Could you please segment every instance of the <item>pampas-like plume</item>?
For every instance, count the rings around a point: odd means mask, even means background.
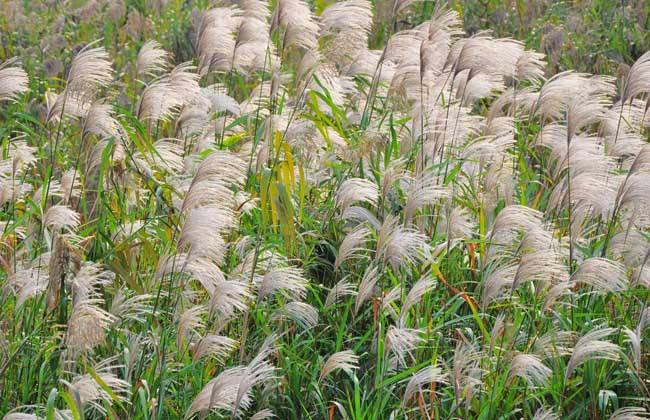
[[[358,369],[358,365],[359,357],[351,350],[345,350],[332,354],[322,366],[319,381],[321,381],[335,370],[343,370],[349,375],[353,375],[353,370]]]
[[[242,404],[243,400],[249,396],[252,388],[257,385],[268,381],[274,378],[276,369],[268,360],[271,354],[276,351],[276,347],[275,342],[278,337],[274,334],[270,334],[264,341],[258,353],[247,366],[247,374],[240,382],[233,411],[233,415],[237,415],[238,409]]]
[[[598,122],[605,117],[607,107],[612,104],[607,94],[578,94],[569,99],[566,110],[567,126],[568,138],[573,139],[574,135],[587,126]]]
[[[109,55],[103,47],[95,48],[89,48],[95,43],[91,43],[77,54],[73,60],[66,81],[66,86],[63,93],[56,96],[52,104],[48,106],[48,115],[46,119],[49,122],[55,119],[61,118],[63,113],[76,117],[84,117],[101,88],[106,87],[113,81],[113,74],[112,65],[109,59]]]
[[[576,283],[582,283],[593,287],[598,291],[602,293],[619,293],[625,290],[629,287],[629,282],[626,275],[625,268],[622,264],[603,258],[594,257],[586,260],[582,263],[574,274],[573,279]]]
[[[293,46],[309,51],[316,48],[319,28],[308,4],[302,0],[278,0],[272,19],[271,32],[281,27],[285,30],[282,39],[282,49],[285,50]]]
[[[152,313],[153,309],[152,305],[149,304],[153,300],[153,296],[149,294],[134,295],[129,297],[125,288],[120,288],[113,298],[109,312],[118,320],[130,320],[144,323],[148,314]]]
[[[198,152],[208,149],[213,145],[207,139],[214,141],[214,131],[220,126],[224,128],[222,123],[229,117],[225,114],[212,121],[212,117],[216,114],[228,112],[234,115],[239,115],[241,111],[239,103],[229,96],[225,94],[225,87],[216,84],[211,86],[200,88],[201,94],[183,108],[176,120],[175,124],[177,136],[185,139],[187,136],[202,135],[200,141],[195,145],[194,150]]]
[[[92,97],[99,88],[108,86],[112,82],[113,74],[112,66],[109,55],[103,47],[95,48],[90,48],[86,47],[77,54],[73,60],[68,74],[66,87],[69,95],[75,96]]]
[[[204,113],[201,127],[197,127],[202,130],[206,128],[210,114],[215,113],[227,112],[235,116],[241,115],[242,111],[240,104],[233,98],[226,93],[226,87],[220,84],[216,84],[201,88],[201,96],[197,97],[190,107],[187,107],[179,117],[179,121],[177,121],[177,125],[183,125],[183,119],[191,119],[193,113],[197,113],[200,111]],[[185,115],[186,110],[189,115]]]
[[[602,120],[598,132],[606,138],[609,155],[635,155],[643,147],[645,143],[639,134],[639,129],[648,124],[644,120],[647,114],[645,101],[638,99],[632,99],[627,103],[616,102],[607,112]]]
[[[393,318],[398,318],[396,309],[397,305],[395,302],[400,299],[401,299],[403,290],[401,285],[397,285],[391,289],[388,293],[383,293],[381,300],[382,305],[382,309],[388,312]]]
[[[427,237],[423,234],[416,230],[402,226],[397,217],[390,215],[387,216],[378,233],[377,248],[377,255],[392,266],[393,270],[396,271],[401,267],[406,267],[416,263],[424,258],[430,250]]]
[[[58,229],[62,228],[70,230],[76,229],[80,223],[80,214],[65,205],[53,205],[47,211],[43,219],[43,226],[47,228]]]
[[[367,49],[367,42],[368,38],[367,33],[360,31],[353,32],[347,31],[335,32],[333,36],[326,36],[323,41],[324,47],[322,49],[324,61],[333,65],[342,77],[352,77],[360,73],[365,76],[370,77],[374,74],[376,68],[378,75],[378,80],[383,81],[388,80],[388,74],[393,70],[389,64],[385,69],[378,69],[379,61],[381,56]]]
[[[231,210],[208,206],[193,209],[189,211],[179,237],[178,245],[179,249],[189,249],[188,259],[192,259],[195,257],[208,257],[219,263],[223,261],[226,248],[225,242],[221,235],[225,233],[235,226],[237,218]]]
[[[384,55],[384,63],[395,63],[395,69],[390,69],[391,76],[390,81],[390,92],[402,96],[406,99],[420,99],[423,93],[422,84],[429,84],[428,79],[434,77],[442,70],[440,62],[444,61],[448,46],[446,45],[425,44],[426,32],[421,29],[409,29],[397,33],[388,40]],[[380,56],[376,67],[383,66]],[[438,51],[441,57],[434,57],[433,51]],[[388,76],[383,74],[378,75],[383,78]],[[441,58],[441,60],[434,59]]]
[[[547,385],[553,371],[545,365],[538,356],[531,354],[525,354],[521,353],[513,357],[510,363],[510,367],[508,373],[508,379],[511,380],[516,377],[520,377],[526,380],[530,387],[534,387],[539,386],[543,387]]]
[[[368,209],[358,206],[350,206],[343,211],[341,215],[341,219],[345,221],[355,221],[358,223],[366,223],[373,227],[375,230],[379,230],[381,226],[380,222],[375,215],[371,213]]]
[[[483,384],[481,380],[483,373],[479,365],[482,356],[471,343],[466,343],[461,340],[457,345],[454,354],[450,380],[454,389],[456,404],[459,405],[464,398],[466,405],[470,405],[475,395]]]
[[[322,57],[315,51],[308,51],[303,57],[298,67],[298,78],[297,83],[299,91],[304,91],[306,95],[311,92],[315,92],[330,98],[333,103],[339,106],[343,106],[346,101],[346,96],[353,91],[354,83],[349,77],[340,75],[333,65],[322,61]],[[320,108],[326,109],[330,108],[329,104],[317,95],[316,100]]]
[[[20,199],[26,195],[32,190],[32,186],[19,180],[11,179],[7,180],[0,177],[0,205],[4,205],[8,203],[13,203]]]
[[[522,257],[518,266],[514,281],[512,285],[513,290],[518,288],[521,284],[532,281],[544,284],[555,284],[569,280],[568,271],[559,254],[554,248],[549,248],[526,254]]]
[[[405,166],[406,162],[403,158],[399,158],[391,161],[389,165],[384,169],[382,178],[381,189],[381,198],[385,201],[389,193],[393,190],[394,186],[397,182],[402,180],[405,176],[406,171]]]
[[[641,203],[646,203],[650,198],[650,187],[649,183],[650,179],[650,175],[646,173],[640,173],[636,172],[636,173],[629,175],[621,185],[619,189],[618,198],[618,206],[622,207],[626,206],[633,207]]]
[[[46,119],[47,123],[59,120],[62,115],[79,118],[84,118],[86,115],[92,103],[92,98],[85,98],[74,96],[70,96],[66,98],[66,93],[56,94],[50,91],[46,92],[47,106],[47,114]]]
[[[86,168],[83,175],[87,178],[93,177],[97,175],[106,153],[110,158],[110,165],[109,170],[116,176],[127,176],[129,172],[123,172],[127,162],[127,151],[123,142],[115,139],[117,141],[110,141],[107,137],[97,142],[94,146],[86,161]],[[112,190],[116,186],[107,179],[104,179],[105,188]],[[134,164],[136,171],[140,169]],[[121,185],[123,188],[126,183]]]
[[[23,133],[10,140],[7,144],[7,152],[8,159],[0,161],[0,174],[8,176],[13,175],[15,179],[20,176],[24,171],[37,162],[36,153],[38,149],[35,147],[27,145],[26,134]]]
[[[303,302],[293,301],[285,305],[284,308],[277,311],[273,318],[276,319],[290,319],[294,321],[299,325],[306,329],[313,329],[318,323],[318,311],[313,306]]]
[[[493,224],[489,237],[488,261],[496,255],[503,248],[513,245],[518,236],[522,232],[526,232],[540,227],[543,213],[528,207],[519,205],[510,205],[502,209],[497,216]]]
[[[644,420],[648,419],[648,414],[645,408],[641,407],[623,407],[616,410],[608,420]]]
[[[447,157],[451,154],[457,154],[459,146],[465,144],[469,138],[474,137],[482,131],[483,117],[471,114],[471,109],[460,105],[459,101],[455,101],[444,107],[438,104],[424,104],[424,109],[415,108],[413,118],[414,122],[423,119],[427,122],[423,127],[419,124],[414,124],[413,131],[414,139],[424,135],[425,141],[423,151],[425,155],[438,159]],[[424,111],[424,115],[418,113]]]
[[[46,300],[48,309],[53,310],[58,306],[61,298],[61,294],[65,289],[66,281],[70,276],[74,276],[79,271],[81,263],[81,256],[79,251],[71,244],[69,238],[65,235],[59,234],[54,237],[53,250],[49,260],[48,270],[49,276],[47,287],[47,296]],[[36,275],[38,283],[38,274],[41,272],[37,270]],[[40,266],[42,262],[38,264]]]
[[[29,264],[23,263],[18,264],[14,272],[11,266],[4,267],[7,273],[7,286],[16,296],[16,307],[22,306],[27,300],[44,292],[48,288],[50,253],[45,253]],[[55,308],[58,303],[58,296],[53,296],[54,301],[52,306],[47,305],[49,309]],[[55,293],[60,292],[60,281],[55,283],[52,287],[59,287]]]
[[[169,67],[170,61],[170,53],[164,50],[160,44],[154,40],[149,40],[143,45],[139,51],[136,62],[136,77],[141,77],[145,75],[155,75],[163,72]]]
[[[197,174],[189,190],[186,194],[180,207],[183,212],[189,212],[195,209],[202,208],[212,208],[229,213],[233,216],[235,215],[234,211],[235,207],[233,191],[230,188],[230,183],[228,179],[221,179],[221,176],[213,176],[202,181],[197,181],[199,175]]]
[[[194,361],[209,357],[214,359],[219,364],[223,364],[230,354],[236,349],[238,342],[228,337],[219,335],[206,335],[199,340],[192,349]]]
[[[223,371],[215,378],[208,382],[198,395],[196,396],[185,415],[185,419],[188,419],[198,412],[219,411],[226,411],[233,412],[237,398],[237,394],[239,389],[239,385],[247,374],[247,369],[243,366],[236,366]],[[251,403],[250,398],[243,398],[239,405],[241,408],[246,409]]]
[[[537,93],[530,88],[516,88],[511,87],[502,92],[491,104],[486,115],[487,124],[491,125],[494,120],[500,117],[505,116],[524,118],[529,116],[529,113],[537,101]]]
[[[496,96],[505,89],[503,78],[497,75],[477,74],[470,78],[472,74],[470,70],[465,70],[456,76],[452,89],[456,92],[456,96],[461,100],[463,104],[471,105],[482,99]]]
[[[346,0],[329,5],[319,16],[320,29],[321,36],[336,32],[336,31],[345,32],[356,34],[360,33],[367,35],[372,25],[372,6],[370,2],[366,0]]]
[[[275,67],[279,60],[275,52],[275,47],[270,38],[270,26],[268,20],[270,13],[269,4],[262,0],[245,0],[240,3],[243,13],[243,18],[237,34],[235,45],[233,68],[237,71],[245,74],[250,71],[255,70],[263,70]]]
[[[417,0],[395,0],[393,3],[392,13],[392,17],[397,15],[401,12],[405,10],[414,4],[417,3]]]
[[[357,313],[365,301],[371,297],[375,292],[375,287],[380,275],[379,271],[377,266],[373,264],[368,267],[359,285],[358,291],[355,302],[355,307],[354,312]]]
[[[411,359],[414,357],[412,353],[423,340],[423,339],[420,335],[423,331],[416,329],[400,328],[390,325],[386,334],[386,341],[385,352],[394,354],[394,355],[401,366],[405,367],[408,366],[407,357]]]
[[[403,325],[404,320],[410,308],[411,308],[420,302],[425,295],[435,287],[435,284],[431,276],[429,274],[425,275],[416,282],[410,290],[405,300],[401,310],[400,321],[400,325]]]
[[[362,257],[364,253],[369,251],[365,246],[371,234],[371,230],[363,226],[357,228],[348,234],[342,242],[339,248],[334,267],[337,271],[341,264],[351,258]]]
[[[101,264],[85,262],[76,273],[75,277],[71,281],[72,297],[73,305],[79,302],[89,299],[96,299],[101,297],[99,288],[112,283],[115,277],[113,272],[105,270]]]
[[[516,69],[514,77],[516,81],[529,81],[534,85],[538,85],[544,76],[544,70],[546,63],[544,60],[545,56],[543,54],[528,50],[523,52],[518,59],[516,65]]]
[[[544,213],[542,213],[529,207],[518,205],[512,205],[504,208],[498,215],[493,224],[491,235],[493,236],[497,236],[503,232],[521,231],[525,231],[533,229],[539,225]]]
[[[183,341],[191,339],[192,336],[201,336],[197,330],[204,327],[204,322],[202,317],[206,314],[206,307],[203,305],[198,305],[190,308],[180,314],[178,321],[176,343],[179,349],[182,349]]]
[[[605,220],[609,219],[616,207],[616,191],[621,181],[620,177],[613,176],[607,173],[585,172],[575,176],[571,175],[569,184],[569,177],[565,176],[562,182],[554,188],[549,199],[548,208],[560,211],[568,206],[569,200],[568,188],[570,183],[571,187],[570,203],[572,203],[570,216],[571,220],[571,231],[574,237],[578,237],[585,224],[590,218],[601,217]]]
[[[590,360],[610,360],[615,361],[619,359],[620,349],[617,344],[602,340],[617,331],[613,328],[601,328],[595,329],[581,337],[576,344],[574,348],[570,359],[567,365],[565,376],[568,379],[576,368],[580,365]]]
[[[372,25],[372,4],[366,0],[345,0],[328,6],[319,16],[320,30],[321,37],[329,37],[325,45],[324,54],[330,62],[335,63],[339,69],[349,74],[354,74],[350,68],[355,61],[358,63],[360,57],[368,57],[368,34]]]
[[[645,287],[650,288],[650,268],[647,263],[650,258],[650,250],[646,255],[646,257],[641,265],[635,269],[632,275],[634,281],[634,285],[641,285]]]
[[[509,39],[495,39],[481,32],[473,37],[465,40],[453,66],[455,74],[457,75],[464,70],[471,70],[468,79],[479,73],[496,76],[509,77],[514,77],[517,73],[519,60],[524,53],[523,44],[517,41]]]
[[[641,368],[641,347],[642,335],[638,332],[625,327],[623,331],[627,337],[627,340],[630,344],[632,351],[632,361],[638,372]]]
[[[144,89],[138,103],[137,110],[137,115],[140,120],[154,122],[168,119],[185,105],[194,100],[200,93],[200,89],[198,83],[198,75],[193,72],[194,68],[190,63],[184,63],[177,66],[168,74],[164,75],[153,82]]]
[[[183,141],[173,138],[164,138],[158,140],[151,145],[150,151],[143,152],[139,151],[134,153],[131,160],[135,167],[137,172],[145,174],[150,178],[157,179],[154,175],[154,171],[162,171],[174,174],[182,172],[185,168],[185,162],[183,157],[184,151],[184,146]]]
[[[209,309],[211,314],[215,314],[225,319],[229,319],[234,315],[235,311],[246,311],[248,307],[248,302],[252,297],[247,278],[246,282],[231,280],[218,282],[213,290],[209,304]]]
[[[518,268],[516,264],[507,264],[503,266],[491,267],[485,272],[482,288],[481,304],[484,309],[488,307],[493,301],[504,298],[511,289],[514,282],[515,276]]]
[[[489,122],[490,125],[485,128],[486,136],[477,139],[465,145],[462,153],[462,157],[465,161],[464,166],[469,174],[478,175],[485,165],[490,164],[494,164],[502,160],[507,150],[515,144],[513,135],[514,131],[511,125],[513,121],[508,117],[500,117]]]
[[[568,71],[559,73],[548,80],[541,89],[536,103],[533,110],[536,115],[540,115],[544,120],[561,120],[566,112],[568,104],[573,101],[575,106],[587,98],[599,98],[613,96],[615,92],[615,86],[611,77],[599,76],[594,76]]]
[[[17,59],[9,59],[0,65],[0,101],[15,99],[20,94],[28,91],[29,80],[25,71],[20,67]]]
[[[447,236],[447,239],[452,243],[459,240],[468,240],[472,238],[476,227],[476,223],[473,219],[471,212],[467,209],[462,207],[455,206],[449,211],[441,212],[440,225],[439,231]]]
[[[250,417],[250,420],[264,420],[276,417],[274,413],[269,409],[264,409],[257,412]]]
[[[542,306],[543,311],[550,311],[558,300],[563,296],[572,295],[572,283],[567,282],[565,283],[559,283],[551,287],[546,294],[544,301],[543,308]]]
[[[641,360],[641,344],[644,331],[650,320],[650,308],[645,308],[641,313],[639,322],[634,331],[626,327],[623,330],[632,348],[633,356],[632,360],[638,372],[642,369]]]
[[[554,178],[561,174],[564,170],[568,169],[569,161],[571,164],[571,175],[574,177],[585,172],[605,172],[611,169],[612,165],[610,161],[604,156],[604,147],[598,143],[598,139],[581,135],[576,137],[569,143],[567,143],[567,128],[561,125],[555,123],[546,125],[543,129],[539,138],[539,144],[551,148],[551,156],[552,164],[549,166],[550,172]]]
[[[534,347],[535,353],[547,359],[562,356],[570,355],[572,352],[573,346],[577,338],[575,332],[571,331],[558,331],[553,329],[544,335],[536,338]]]
[[[200,182],[211,179],[218,179],[225,183],[240,186],[245,180],[245,172],[247,168],[247,164],[242,158],[231,152],[227,151],[219,150],[208,155],[200,165],[193,181],[193,185]]]
[[[464,33],[462,20],[459,14],[456,10],[451,9],[444,5],[440,6],[438,5],[434,10],[428,24],[428,41],[432,45],[436,45],[439,49],[442,45],[446,55],[447,48],[451,42],[453,37],[461,35]],[[443,65],[441,63],[437,65]]]
[[[2,419],[3,420],[43,420],[43,418],[38,416],[34,414],[17,412],[13,412],[5,415]],[[57,420],[63,420],[58,416],[56,416]]]
[[[634,64],[630,69],[625,80],[625,85],[621,97],[621,101],[623,104],[644,93],[650,93],[650,51],[642,55]]]
[[[295,299],[301,300],[305,298],[307,290],[306,286],[308,282],[300,269],[293,267],[277,267],[268,271],[263,277],[258,289],[258,299],[261,300],[279,291],[285,291]]]
[[[207,11],[203,13],[199,29],[196,48],[199,58],[199,73],[202,77],[212,71],[226,72],[232,69],[235,52],[235,33],[242,22],[241,11],[238,7],[219,7]]]
[[[214,296],[216,288],[225,281],[225,276],[216,264],[208,258],[202,257],[191,257],[187,254],[179,254],[162,256],[159,260],[155,278],[158,282],[168,275],[184,273],[189,275],[192,279],[196,279],[206,290],[212,296]]]
[[[489,349],[488,354],[492,354],[498,342],[500,349],[505,342],[507,336],[507,332],[509,325],[506,319],[506,315],[503,311],[495,318],[493,326],[490,332],[490,338]]]
[[[340,299],[345,296],[355,296],[357,293],[356,286],[344,278],[331,288],[326,298],[324,305],[325,308],[329,307],[334,304]]]
[[[103,344],[106,338],[106,333],[110,327],[117,319],[108,312],[100,307],[105,303],[103,299],[96,298],[83,300],[75,303],[68,324],[65,340],[66,346],[73,356],[79,353],[84,353],[89,352],[99,345]]]
[[[185,165],[184,156],[184,143],[182,140],[173,138],[164,138],[156,141],[152,146],[151,154],[147,156],[147,160],[152,163],[153,167],[173,173],[181,173],[184,169]],[[133,157],[136,162],[140,160],[141,156],[138,151]]]
[[[629,171],[630,174],[634,174],[640,172],[646,172],[650,171],[650,144],[644,144],[639,151],[633,161]]]
[[[127,137],[123,128],[114,115],[113,107],[108,104],[100,102],[96,102],[91,105],[83,122],[82,132],[84,136],[92,133],[98,137],[107,139],[114,138],[117,140]]]
[[[518,175],[518,171],[512,162],[506,159],[500,163],[492,163],[488,168],[484,183],[485,193],[484,201],[488,212],[494,212],[500,200],[502,200],[508,205],[513,205],[515,201],[516,186],[514,181]]]
[[[275,369],[267,360],[269,356],[274,350],[273,342],[276,336],[273,335],[266,339],[258,355],[246,366],[235,366],[222,371],[217,377],[209,381],[195,398],[185,414],[185,419],[192,417],[195,413],[211,411],[228,411],[233,418],[240,418],[244,412],[252,405],[251,389],[272,379],[275,373]]]
[[[60,381],[67,386],[71,395],[75,395],[77,403],[81,405],[77,407],[80,411],[89,406],[102,415],[106,415],[105,405],[110,407],[115,403],[127,403],[130,392],[131,384],[115,375],[113,372],[121,369],[123,367],[118,365],[113,365],[115,358],[109,358],[97,364],[94,368],[96,376],[101,380],[101,384],[89,374],[77,376],[70,382],[63,380]],[[108,388],[109,392],[104,388]]]
[[[533,420],[559,420],[560,418],[554,411],[552,408],[546,408],[546,409],[542,407],[537,410],[534,415]]]
[[[349,178],[341,184],[336,193],[336,201],[337,205],[340,209],[345,210],[354,202],[365,202],[375,206],[377,205],[379,194],[378,186],[374,183],[368,180],[360,178]]]
[[[404,210],[404,216],[406,221],[411,221],[419,209],[426,205],[431,205],[450,194],[447,188],[439,184],[439,178],[432,172],[428,172],[427,174],[412,180],[407,189],[407,195]]]
[[[426,385],[430,386],[433,382],[440,383],[448,383],[447,375],[442,373],[441,369],[437,366],[427,366],[414,374],[409,378],[402,401],[402,405],[406,406],[409,402],[417,393],[422,392],[422,387]]]

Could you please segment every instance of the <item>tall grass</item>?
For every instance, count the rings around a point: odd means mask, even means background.
[[[650,284],[650,151],[649,140],[650,54],[610,44],[630,66],[617,77],[564,70],[571,61],[544,43],[544,55],[505,35],[502,25],[494,33],[474,31],[472,22],[486,19],[472,2],[463,9],[428,2],[352,0],[308,3],[302,0],[216,2],[166,1],[5,3],[0,58],[0,205],[0,412],[5,419],[334,418],[367,419],[394,418],[644,418],[650,406],[647,366],[648,288]],[[534,38],[523,32],[536,5],[517,4],[517,37]],[[624,33],[634,30],[627,8],[619,13]],[[606,2],[589,2],[589,10],[603,10]],[[541,7],[551,15],[566,6]]]

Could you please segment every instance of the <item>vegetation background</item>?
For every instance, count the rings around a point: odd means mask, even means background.
[[[0,414],[10,419],[314,418],[382,419],[387,418],[645,418],[650,405],[647,334],[650,276],[643,271],[648,258],[650,191],[647,107],[650,79],[650,1],[538,1],[360,2],[359,20],[349,23],[374,55],[365,74],[344,75],[334,53],[352,38],[328,39],[344,32],[335,21],[354,14],[344,9],[325,34],[310,26],[336,2],[287,0],[268,1],[268,14],[253,6],[254,0],[233,2],[249,12],[263,46],[261,67],[239,71],[234,53],[221,64],[206,55],[197,39],[210,28],[228,27],[228,2],[201,0],[0,0],[0,138],[1,142]],[[489,58],[468,65],[469,73],[486,73],[485,87],[455,84],[458,56],[445,50],[440,71],[441,95],[423,100],[393,79],[377,80],[385,51],[392,51],[395,68],[409,61],[387,47],[396,34],[434,21],[453,43],[490,29],[490,39],[512,38],[545,55],[537,76],[522,81],[488,69]],[[554,75],[569,70],[587,73],[559,88],[548,110],[537,112],[538,93]],[[443,131],[460,144],[431,144],[431,162],[423,114],[445,113]],[[507,119],[508,142],[489,132],[494,114]],[[417,93],[423,95],[424,58],[419,58]],[[219,38],[255,43],[232,29]],[[504,44],[497,44],[492,60],[507,61]],[[273,17],[282,4],[296,16]],[[316,41],[308,49],[302,36],[311,30]],[[210,98],[205,108],[192,108],[201,95]],[[183,135],[190,124],[201,126],[197,135]],[[553,253],[526,243],[552,243]],[[277,54],[277,68],[267,63],[266,55]],[[556,140],[549,127],[564,129]],[[86,64],[74,61],[90,51]],[[219,10],[211,22],[206,10]],[[392,95],[396,85],[408,92]]]

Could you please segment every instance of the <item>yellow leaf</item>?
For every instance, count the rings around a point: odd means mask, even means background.
[[[278,200],[278,191],[276,186],[274,182],[271,182],[269,186],[269,194],[271,209],[272,222],[274,231],[277,231],[278,217],[278,208],[277,204]]]

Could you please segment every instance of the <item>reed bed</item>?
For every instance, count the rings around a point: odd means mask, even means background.
[[[650,53],[640,54],[619,77],[556,69],[543,54],[487,30],[466,34],[458,9],[406,0],[371,3],[367,0],[309,3],[302,0],[242,0],[231,2],[141,2],[42,2],[31,17],[54,31],[40,41],[10,25],[29,25],[30,17],[18,2],[7,3],[0,70],[0,265],[0,413],[5,420],[52,419],[290,418],[355,419],[423,418],[634,419],[649,417],[650,402],[647,335],[650,324],[650,111]],[[84,41],[66,52],[67,37]],[[22,51],[24,44],[40,45],[40,51]]]

